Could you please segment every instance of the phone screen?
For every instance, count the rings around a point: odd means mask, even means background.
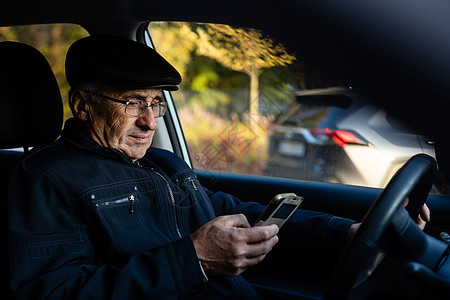
[[[254,226],[258,226],[274,224],[278,225],[280,228],[285,222],[293,213],[303,201],[303,198],[295,195],[294,193],[286,193],[284,194],[279,194],[275,196],[255,222]]]
[[[284,203],[280,208],[279,208],[273,216],[273,218],[284,219],[286,219],[291,213],[291,212],[297,208],[297,205],[289,204]]]

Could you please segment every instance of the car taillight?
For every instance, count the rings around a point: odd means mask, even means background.
[[[313,135],[317,136],[321,135],[325,135],[331,138],[335,143],[341,147],[342,147],[348,144],[361,145],[368,145],[368,142],[367,142],[361,138],[357,137],[356,134],[346,130],[341,130],[325,128],[313,128],[315,129],[310,129],[310,131]]]
[[[340,130],[335,130],[333,135],[332,136],[333,140],[341,147],[347,144],[364,144],[363,142],[354,135],[348,131]]]

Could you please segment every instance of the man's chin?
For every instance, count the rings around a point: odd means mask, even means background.
[[[147,149],[151,146],[141,146],[143,147],[139,147],[139,149],[134,149],[118,150],[120,151],[127,156],[133,161],[140,159],[145,156]]]

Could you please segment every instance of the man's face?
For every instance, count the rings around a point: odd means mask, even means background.
[[[150,107],[148,107],[144,114],[139,117],[128,116],[125,112],[125,104],[117,103],[104,99],[102,105],[96,105],[92,112],[91,131],[91,138],[104,147],[109,147],[118,149],[134,161],[143,157],[151,144],[155,130],[158,126],[156,120]],[[162,101],[162,93],[160,89],[143,89],[141,90],[133,90],[120,93],[103,93],[103,95],[126,101],[133,99],[146,101],[149,104],[156,102]]]

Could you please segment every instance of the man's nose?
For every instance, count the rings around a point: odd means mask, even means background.
[[[137,121],[137,125],[140,126],[144,126],[148,128],[150,130],[156,130],[158,126],[156,119],[151,109],[147,109],[142,116],[138,117]]]

